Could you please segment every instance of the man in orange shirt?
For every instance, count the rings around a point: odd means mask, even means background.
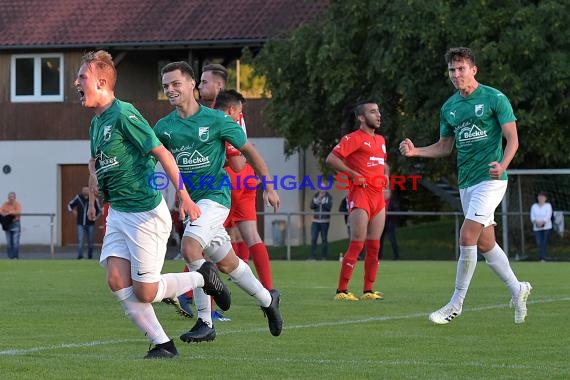
[[[379,238],[383,230],[385,221],[385,204],[383,194],[383,190],[388,184],[389,171],[386,162],[387,157],[384,137],[375,133],[381,125],[381,116],[378,105],[373,101],[367,100],[357,104],[355,111],[355,116],[361,126],[358,130],[343,136],[326,159],[327,164],[339,173],[337,178],[345,178],[349,184],[347,203],[349,212],[350,238],[349,248],[343,257],[338,287],[335,296],[336,300],[358,301],[359,299],[352,293],[348,291],[348,285],[357,262],[359,254],[365,246],[366,252],[364,263],[364,282],[362,300],[378,300],[383,298],[380,293],[373,290],[379,265],[378,253],[380,246]]]
[[[21,205],[16,199],[15,191],[8,194],[8,199],[0,208],[0,214],[3,220],[2,226],[5,232],[7,248],[7,254],[10,259],[19,259],[19,245],[21,229],[20,223]]]

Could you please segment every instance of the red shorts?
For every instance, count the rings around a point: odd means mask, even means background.
[[[247,165],[241,172],[237,173],[226,167],[226,171],[230,177],[232,186],[231,197],[231,206],[229,215],[224,224],[225,229],[235,227],[235,223],[241,221],[257,221],[256,210],[256,199],[257,185],[256,180],[252,178],[255,174],[252,167]],[[250,177],[246,181],[246,177]]]
[[[361,188],[363,187],[355,187],[350,189],[347,198],[347,205],[349,212],[356,208],[362,209],[366,211],[370,219],[374,217],[384,209],[385,203],[383,191],[374,190],[369,187]]]

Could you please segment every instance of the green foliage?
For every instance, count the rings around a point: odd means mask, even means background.
[[[422,165],[424,175],[445,176],[455,172],[454,160],[403,160],[397,152],[397,146],[403,137],[410,137],[418,145],[432,144],[439,138],[438,122],[440,106],[454,91],[448,80],[443,54],[451,46],[469,46],[477,53],[480,81],[503,91],[510,99],[517,115],[521,145],[513,167],[567,167],[570,163],[566,147],[570,142],[565,133],[569,119],[570,33],[570,7],[568,1],[473,1],[367,0],[339,1],[332,0],[326,15],[315,23],[301,27],[289,35],[269,42],[255,60],[256,70],[266,76],[268,89],[272,95],[267,113],[271,127],[287,139],[289,152],[310,147],[322,161],[343,134],[353,129],[354,121],[351,113],[356,102],[367,97],[380,102],[383,119],[382,132],[387,139],[392,167],[398,171],[408,171],[411,165]]]

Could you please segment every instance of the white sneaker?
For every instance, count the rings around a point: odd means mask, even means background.
[[[448,304],[429,315],[429,319],[434,323],[439,324],[446,324],[450,322],[455,318],[462,314],[462,307],[456,308],[453,304]]]
[[[514,307],[515,311],[514,320],[515,324],[520,324],[524,323],[527,313],[527,308],[526,303],[529,296],[533,288],[529,282],[520,282],[521,289],[518,296],[511,298],[509,306],[512,308]]]

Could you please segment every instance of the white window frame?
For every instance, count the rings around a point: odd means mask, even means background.
[[[11,88],[10,93],[12,102],[62,102],[64,99],[64,58],[62,53],[46,53],[44,54],[17,54],[11,56]],[[59,82],[60,94],[56,95],[41,95],[41,58],[58,58],[60,62],[60,69]],[[16,95],[16,60],[22,58],[34,58],[34,95]]]

